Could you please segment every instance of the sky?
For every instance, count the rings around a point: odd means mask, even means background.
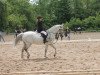
[[[30,2],[34,3],[38,0],[30,0]]]

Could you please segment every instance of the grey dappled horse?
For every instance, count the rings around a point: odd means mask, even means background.
[[[4,43],[5,41],[3,37],[4,33],[0,31],[0,42],[2,39]]]
[[[43,38],[40,33],[34,32],[35,31],[30,31],[22,33],[19,34],[16,38],[14,43],[15,47],[17,43],[21,40],[23,41],[24,45],[22,49],[21,58],[23,58],[23,52],[26,51],[28,60],[30,56],[30,55],[28,51],[28,49],[32,44],[36,44],[39,45],[43,44],[45,45],[45,53],[44,57],[47,58],[46,54],[47,52],[48,47],[49,45],[55,49],[54,58],[56,55],[56,49],[53,44],[53,42],[55,39],[55,34],[62,30],[63,30],[63,24],[61,25],[55,25],[46,31],[48,34],[47,39],[48,43],[47,41],[45,44],[43,42]]]

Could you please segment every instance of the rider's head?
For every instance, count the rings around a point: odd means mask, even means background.
[[[38,21],[42,21],[43,17],[42,16],[38,16],[37,19]]]

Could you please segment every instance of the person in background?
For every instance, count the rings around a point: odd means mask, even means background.
[[[70,30],[68,26],[65,30],[65,37],[68,37],[69,41],[70,39]]]

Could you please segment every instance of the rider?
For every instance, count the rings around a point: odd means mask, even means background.
[[[41,33],[41,35],[43,38],[44,45],[47,41],[46,38],[47,38],[47,34],[43,27],[43,17],[39,16],[37,18],[37,32],[40,33]]]

